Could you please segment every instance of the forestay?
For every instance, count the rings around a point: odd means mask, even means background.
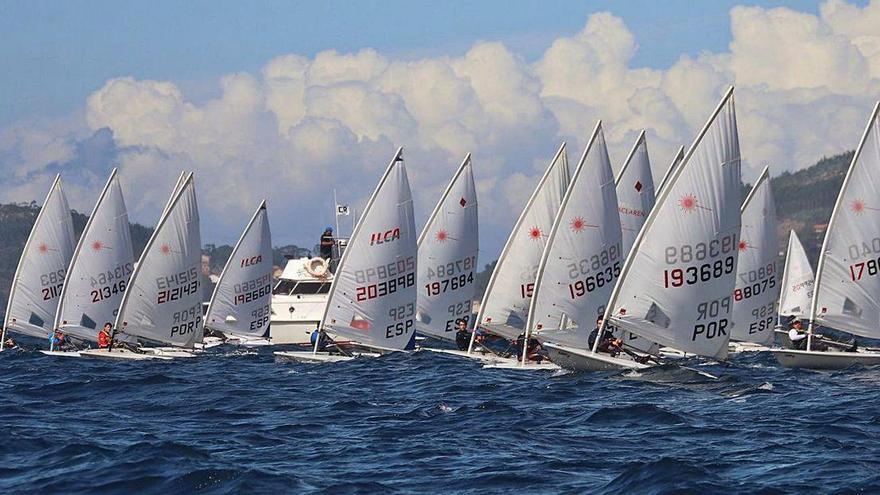
[[[203,336],[200,225],[193,176],[190,172],[181,184],[147,244],[132,275],[129,285],[121,303],[115,327],[123,333],[151,341],[189,348],[202,341]]]
[[[655,193],[654,186],[644,130],[639,135],[637,140],[615,180],[617,198],[622,234],[622,246],[624,255],[629,252],[655,201]]]
[[[589,332],[593,329],[598,314],[603,314],[615,280],[619,276],[625,255],[621,245],[621,225],[613,175],[600,122],[596,127],[576,168],[550,232],[548,242],[541,259],[528,318],[528,328],[542,339],[586,349]]]
[[[659,187],[656,188],[656,194],[658,197],[664,187],[668,184],[669,180],[676,168],[677,168],[684,158],[685,152],[684,146],[680,146],[680,147],[674,156],[672,161],[668,167],[660,183]]]
[[[113,323],[132,274],[134,258],[128,217],[121,186],[116,169],[114,169],[104,187],[80,238],[73,255],[55,319],[55,327],[68,334],[83,340],[96,341],[98,329],[108,322]]]
[[[740,226],[740,157],[732,87],[721,102],[660,195],[625,264],[606,311],[606,320],[651,341],[691,353],[723,359],[726,355],[732,318],[732,296],[736,273],[737,251]]]
[[[785,260],[778,311],[780,315],[801,318],[807,316],[813,296],[814,280],[814,274],[804,249],[796,233],[791,230]]]
[[[774,341],[774,323],[776,312],[776,306],[781,284],[777,271],[778,243],[776,232],[776,207],[771,188],[768,168],[765,167],[743,204],[741,211],[741,232],[738,247],[737,276],[734,293],[733,327],[730,339],[768,344]]]
[[[219,331],[228,336],[239,336],[262,337],[267,333],[271,312],[273,261],[273,252],[266,203],[264,199],[250,220],[227,261],[213,292],[205,320],[205,325],[208,329]]]
[[[880,121],[878,117],[879,102],[875,107],[864,134],[845,177],[827,229],[817,269],[816,283],[811,312],[811,321],[864,337],[880,338]]]
[[[476,192],[470,154],[468,154],[454,175],[428,220],[418,239],[418,303],[416,319],[417,330],[422,334],[449,340],[454,339],[457,322],[463,320],[470,328],[477,265],[478,243],[478,212]]]
[[[332,334],[347,338],[370,347],[395,350],[409,350],[414,349],[416,301],[417,242],[411,193],[401,148],[396,153],[367,204],[363,214],[356,226],[335,275],[321,327]]]
[[[62,189],[59,175],[55,179],[34,223],[21,255],[11,287],[4,324],[4,335],[6,329],[39,338],[47,338],[52,328],[67,269],[74,250],[75,240],[71,211]]]
[[[548,235],[570,180],[565,143],[563,143],[539,182],[516,223],[500,255],[485,292],[477,320],[478,326],[509,339],[514,339],[524,331],[538,267]],[[473,335],[470,343],[472,349],[474,340]]]

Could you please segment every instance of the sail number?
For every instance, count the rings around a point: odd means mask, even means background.
[[[620,275],[620,263],[618,260],[613,266],[609,266],[602,271],[597,273],[593,276],[589,276],[582,280],[578,280],[568,285],[570,293],[570,297],[574,300],[605,286],[611,283],[614,279]]]
[[[157,304],[161,304],[178,300],[185,296],[198,294],[200,287],[200,275],[197,267],[192,267],[187,270],[168,276],[157,277],[156,282],[158,291],[157,300]]]
[[[252,319],[249,325],[249,329],[252,331],[261,330],[265,325],[269,323],[271,312],[271,305],[265,305],[251,312],[251,317]]]
[[[693,328],[692,341],[696,341],[698,336],[707,339],[713,339],[717,337],[726,336],[729,325],[729,319],[724,317],[718,318],[722,315],[729,315],[731,310],[731,301],[729,295],[720,299],[702,302],[697,305],[697,322]]]
[[[271,274],[265,274],[249,281],[234,285],[234,290],[235,294],[234,301],[234,305],[244,304],[259,300],[264,297],[271,295]]]
[[[473,272],[465,274],[463,273],[457,276],[429,283],[425,285],[426,292],[428,296],[434,296],[451,291],[457,290],[473,283],[474,279]]]
[[[392,294],[398,291],[415,285],[415,273],[408,273],[408,274],[366,286],[356,287],[356,300],[360,302]]]
[[[373,280],[382,280],[390,277],[395,278],[415,270],[415,258],[411,256],[404,259],[378,266],[374,268],[368,268],[364,270],[358,270],[354,272],[356,281],[359,284],[367,283]]]
[[[109,285],[114,279],[122,279],[127,280],[133,271],[133,263],[125,263],[115,267],[111,270],[99,273],[95,276],[90,276],[90,284],[92,288],[99,286]]]
[[[199,329],[202,321],[201,302],[189,308],[173,314],[173,325],[170,331],[170,337],[181,336],[194,332]]]
[[[738,275],[739,279],[747,285],[736,288],[734,292],[734,299],[738,301],[760,295],[768,290],[776,287],[776,283],[774,271],[775,267],[774,263],[770,263],[765,266],[761,267],[757,270],[752,270]]]
[[[876,276],[878,273],[878,267],[880,267],[880,258],[868,260],[867,262],[861,262],[850,265],[851,281],[856,281],[861,280],[863,276],[867,273],[868,276]]]
[[[125,280],[119,280],[117,283],[99,288],[91,291],[92,302],[95,303],[108,299],[115,295],[124,293],[127,285]]]
[[[689,263],[693,261],[702,261],[708,258],[714,258],[720,255],[733,252],[738,248],[737,241],[738,234],[730,234],[720,239],[714,239],[707,243],[700,242],[693,245],[687,244],[679,246],[670,246],[665,249],[666,264]]]
[[[409,334],[413,329],[415,323],[413,318],[415,314],[415,305],[412,303],[404,305],[390,308],[388,315],[394,323],[386,326],[386,333],[385,337],[388,339],[402,335]]]
[[[444,264],[438,265],[434,267],[428,267],[426,273],[427,278],[430,280],[436,277],[441,278],[446,277],[450,277],[468,272],[472,272],[476,266],[476,256],[471,256]]]
[[[699,282],[706,282],[734,272],[735,259],[733,256],[729,256],[724,259],[685,268],[680,268],[668,269],[663,271],[664,283],[664,288],[675,287],[681,287],[685,285],[693,285]]]
[[[749,325],[749,334],[756,334],[773,328],[773,322],[776,311],[776,302],[774,301],[755,309],[751,313],[753,320]]]
[[[582,276],[590,275],[595,272],[600,271],[610,264],[614,263],[620,259],[621,249],[621,244],[617,243],[602,251],[589,257],[580,260],[566,265],[569,270],[569,279],[576,279]],[[616,277],[620,273],[613,275]]]
[[[62,290],[65,277],[65,269],[59,269],[59,270],[40,275],[40,279],[42,288],[41,291],[43,300],[46,301],[59,297]]]
[[[857,259],[869,257],[880,252],[880,238],[876,237],[871,239],[867,242],[863,241],[860,246],[856,244],[850,245],[848,247],[848,254],[851,259]]]

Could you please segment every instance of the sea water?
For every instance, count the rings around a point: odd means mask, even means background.
[[[670,493],[877,493],[880,489],[880,369],[859,367],[839,372],[813,372],[780,368],[769,354],[742,354],[726,365],[689,361],[688,366],[720,376],[716,381],[674,365],[640,372],[582,373],[481,369],[479,363],[455,356],[421,352],[321,365],[275,363],[269,348],[258,351],[219,347],[191,360],[120,362],[48,357],[36,352],[0,352],[0,493],[28,492],[173,493],[413,493]]]

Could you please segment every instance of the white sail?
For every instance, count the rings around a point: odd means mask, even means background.
[[[542,339],[586,349],[589,334],[594,327],[597,316],[604,313],[614,282],[620,273],[625,255],[621,243],[621,217],[618,212],[614,179],[600,121],[596,127],[574,172],[550,233],[539,267],[528,317],[528,328]]]
[[[740,157],[732,87],[730,88],[660,195],[635,243],[631,254],[627,259],[608,306],[605,320],[646,339],[691,353],[723,359],[726,355],[732,321],[732,296],[736,274],[737,250],[740,227]]]
[[[478,239],[478,212],[476,192],[470,154],[468,154],[458,169],[427,222],[418,239],[418,303],[416,319],[416,328],[420,333],[449,340],[454,339],[457,322],[462,320],[471,327],[472,301],[475,290],[474,281],[477,269]]]
[[[129,221],[120,182],[115,168],[101,193],[76,247],[69,267],[65,284],[63,288],[55,320],[55,328],[59,328],[65,333],[84,340],[96,341],[98,330],[107,322],[113,323],[133,270],[134,259]]]
[[[563,143],[538,184],[516,223],[498,260],[487,287],[477,320],[478,326],[510,339],[515,338],[525,330],[527,316],[538,268],[548,235],[570,180],[565,144]]]
[[[615,180],[622,238],[623,253],[628,253],[655,202],[655,191],[645,137],[645,131],[642,131]]]
[[[661,180],[660,185],[656,189],[656,195],[659,196],[659,194],[667,183],[672,174],[684,158],[685,152],[685,147],[681,145],[677,152],[674,156],[672,161],[664,174],[663,178]]]
[[[814,274],[804,249],[796,233],[792,229],[786,253],[785,264],[781,286],[781,292],[778,309],[780,315],[801,318],[808,315],[813,295],[814,281]]]
[[[781,285],[781,280],[777,271],[778,243],[776,231],[776,207],[771,188],[768,168],[765,167],[743,204],[741,211],[741,232],[738,247],[737,277],[734,292],[733,327],[730,339],[768,344],[774,341],[774,322],[776,314],[776,305]]]
[[[128,335],[151,341],[189,348],[202,341],[203,333],[201,263],[201,246],[198,209],[192,173],[188,173],[148,242],[135,268],[120,306],[116,321],[116,329]]]
[[[51,331],[58,303],[65,280],[66,272],[74,250],[75,240],[71,211],[62,189],[59,174],[52,185],[50,191],[37,216],[21,255],[11,287],[3,329],[40,338],[47,338]]]
[[[371,347],[395,350],[409,350],[414,348],[415,337],[417,241],[411,192],[400,147],[386,170],[357,224],[334,277],[327,306],[320,327],[330,333]]]
[[[265,199],[253,215],[233,250],[221,274],[213,293],[205,318],[205,326],[228,335],[262,337],[267,333],[271,311],[273,260],[271,236]]]
[[[879,101],[874,109],[864,134],[845,177],[828,225],[817,268],[816,282],[811,312],[811,321],[864,337],[880,338],[880,120],[878,116]]]

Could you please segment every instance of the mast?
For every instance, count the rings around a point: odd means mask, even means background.
[[[814,284],[813,296],[809,316],[809,323],[807,333],[807,351],[811,351],[813,329],[816,317],[816,313],[821,286],[821,281],[824,271],[828,245],[840,208],[847,187],[850,181],[854,169],[863,150],[865,143],[878,116],[878,111],[880,111],[880,102],[876,102],[872,113],[843,181],[830,218],[825,234],[820,252]]]
[[[551,161],[522,211],[509,236],[493,270],[481,301],[480,309],[477,316],[468,349],[468,354],[472,353],[477,331],[482,323],[483,315],[485,311],[486,302],[491,294],[499,269],[503,264],[509,252],[512,243],[521,224],[524,220],[536,198],[541,190],[543,185],[554,170],[558,160],[562,160],[566,163],[562,164],[567,168],[566,149],[566,143],[562,142],[556,153]]]
[[[28,253],[35,231],[35,227],[39,225],[46,208],[45,208],[56,189],[60,191],[61,183],[61,175],[57,173],[49,191],[37,215],[23,249],[17,265],[9,295],[3,324],[2,335],[0,335],[0,352],[4,348],[11,315],[12,304],[16,293],[20,273],[25,257]]]
[[[577,185],[577,181],[589,155],[597,138],[602,132],[602,121],[598,120],[596,124],[586,147],[571,178],[554,220],[540,260],[535,282],[534,289],[530,302],[525,331],[525,336],[521,363],[526,366],[528,345],[534,323],[535,311],[541,284],[552,247],[560,224],[564,221],[565,209]],[[639,144],[638,139],[631,153],[630,158]],[[639,140],[644,139],[644,131],[641,132]],[[622,175],[626,165],[618,177]]]
[[[592,353],[596,353],[598,344],[611,317],[624,282],[637,258],[636,254],[642,245],[647,234],[657,219],[670,193],[671,185],[682,175],[683,171],[688,164],[698,145],[714,123],[716,118],[725,107],[733,96],[734,87],[730,86],[687,152],[680,164],[674,167],[668,182],[662,185],[659,196],[643,227],[638,234],[628,256],[625,261],[619,277],[614,287],[603,317],[603,321],[592,349]]]

